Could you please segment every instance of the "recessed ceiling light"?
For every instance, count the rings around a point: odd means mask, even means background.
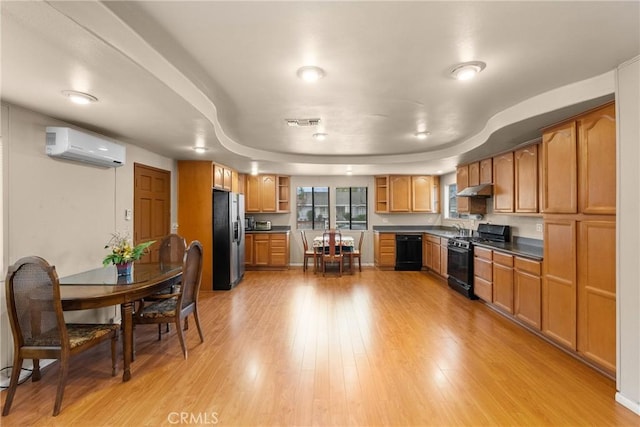
[[[207,147],[199,146],[194,146],[196,147],[192,147],[195,152],[199,154],[201,154],[205,153],[208,149]]]
[[[306,82],[315,82],[320,79],[324,77],[325,74],[323,69],[315,66],[305,66],[297,69],[297,76]]]
[[[327,139],[328,135],[329,134],[323,133],[315,133],[311,136],[313,136],[313,138],[319,141],[323,141]]]
[[[89,94],[84,93],[71,90],[65,90],[60,93],[69,98],[73,103],[85,105],[93,102],[97,102],[98,100],[97,98]]]
[[[425,140],[430,134],[430,132],[426,131],[420,131],[422,132],[417,132],[414,134],[417,139],[421,140]]]
[[[459,64],[452,68],[451,74],[455,79],[460,80],[468,80],[473,78],[486,67],[486,63],[479,61],[472,61]]]
[[[347,172],[346,170],[346,175],[351,176],[352,175],[352,171],[348,170]]]

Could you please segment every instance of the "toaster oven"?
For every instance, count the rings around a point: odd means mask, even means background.
[[[256,221],[258,220],[254,221],[253,230],[262,231],[270,231],[272,227],[271,225],[271,221]]]

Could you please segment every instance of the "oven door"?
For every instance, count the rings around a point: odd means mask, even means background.
[[[448,249],[448,255],[447,274],[451,277],[455,278],[458,282],[468,286],[470,283],[469,276],[470,278],[470,265],[471,249],[449,246]]]

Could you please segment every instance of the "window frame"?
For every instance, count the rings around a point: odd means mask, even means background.
[[[330,186],[298,186],[296,189],[296,225],[297,229],[310,230],[322,230],[330,228],[331,220],[331,213],[330,190]],[[299,202],[300,189],[310,189],[311,199],[310,208],[311,206],[312,217],[307,221],[300,221],[300,207],[303,206]],[[320,206],[316,205],[316,194],[320,193],[319,189],[326,189],[327,199],[327,203],[326,207],[327,215],[320,226],[320,222],[317,218],[316,209],[323,207],[325,205]],[[306,223],[311,222],[311,228],[300,227],[301,222]],[[305,204],[304,206],[309,206],[309,204]]]
[[[336,229],[345,230],[353,230],[357,231],[364,230],[368,230],[369,220],[369,195],[368,186],[341,186],[335,188],[336,194],[336,200],[335,204],[336,212]],[[364,228],[354,228],[353,213],[354,212],[353,195],[353,189],[364,189],[364,209],[365,213],[364,224]],[[348,227],[340,227],[338,223],[338,206],[347,206],[349,214]],[[349,199],[348,205],[338,204],[338,190],[348,189]],[[363,224],[360,220],[357,224]],[[361,207],[363,205],[357,205]]]

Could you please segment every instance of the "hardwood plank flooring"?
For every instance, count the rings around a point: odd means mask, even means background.
[[[10,415],[0,420],[1,426],[167,426],[176,424],[238,426],[269,425],[366,425],[639,425],[640,418],[614,401],[614,382],[487,308],[482,302],[468,300],[448,288],[444,282],[424,272],[398,272],[367,269],[352,276],[326,277],[294,269],[284,272],[247,272],[244,280],[235,290],[204,293],[199,302],[206,342],[200,345],[193,321],[186,335],[189,358],[184,361],[174,328],[158,342],[155,325],[136,327],[137,356],[132,365],[133,380],[122,384],[121,375],[110,377],[110,355],[106,344],[73,359],[60,416],[51,417],[58,371],[57,363],[47,370],[39,383],[28,382],[19,386]]]

